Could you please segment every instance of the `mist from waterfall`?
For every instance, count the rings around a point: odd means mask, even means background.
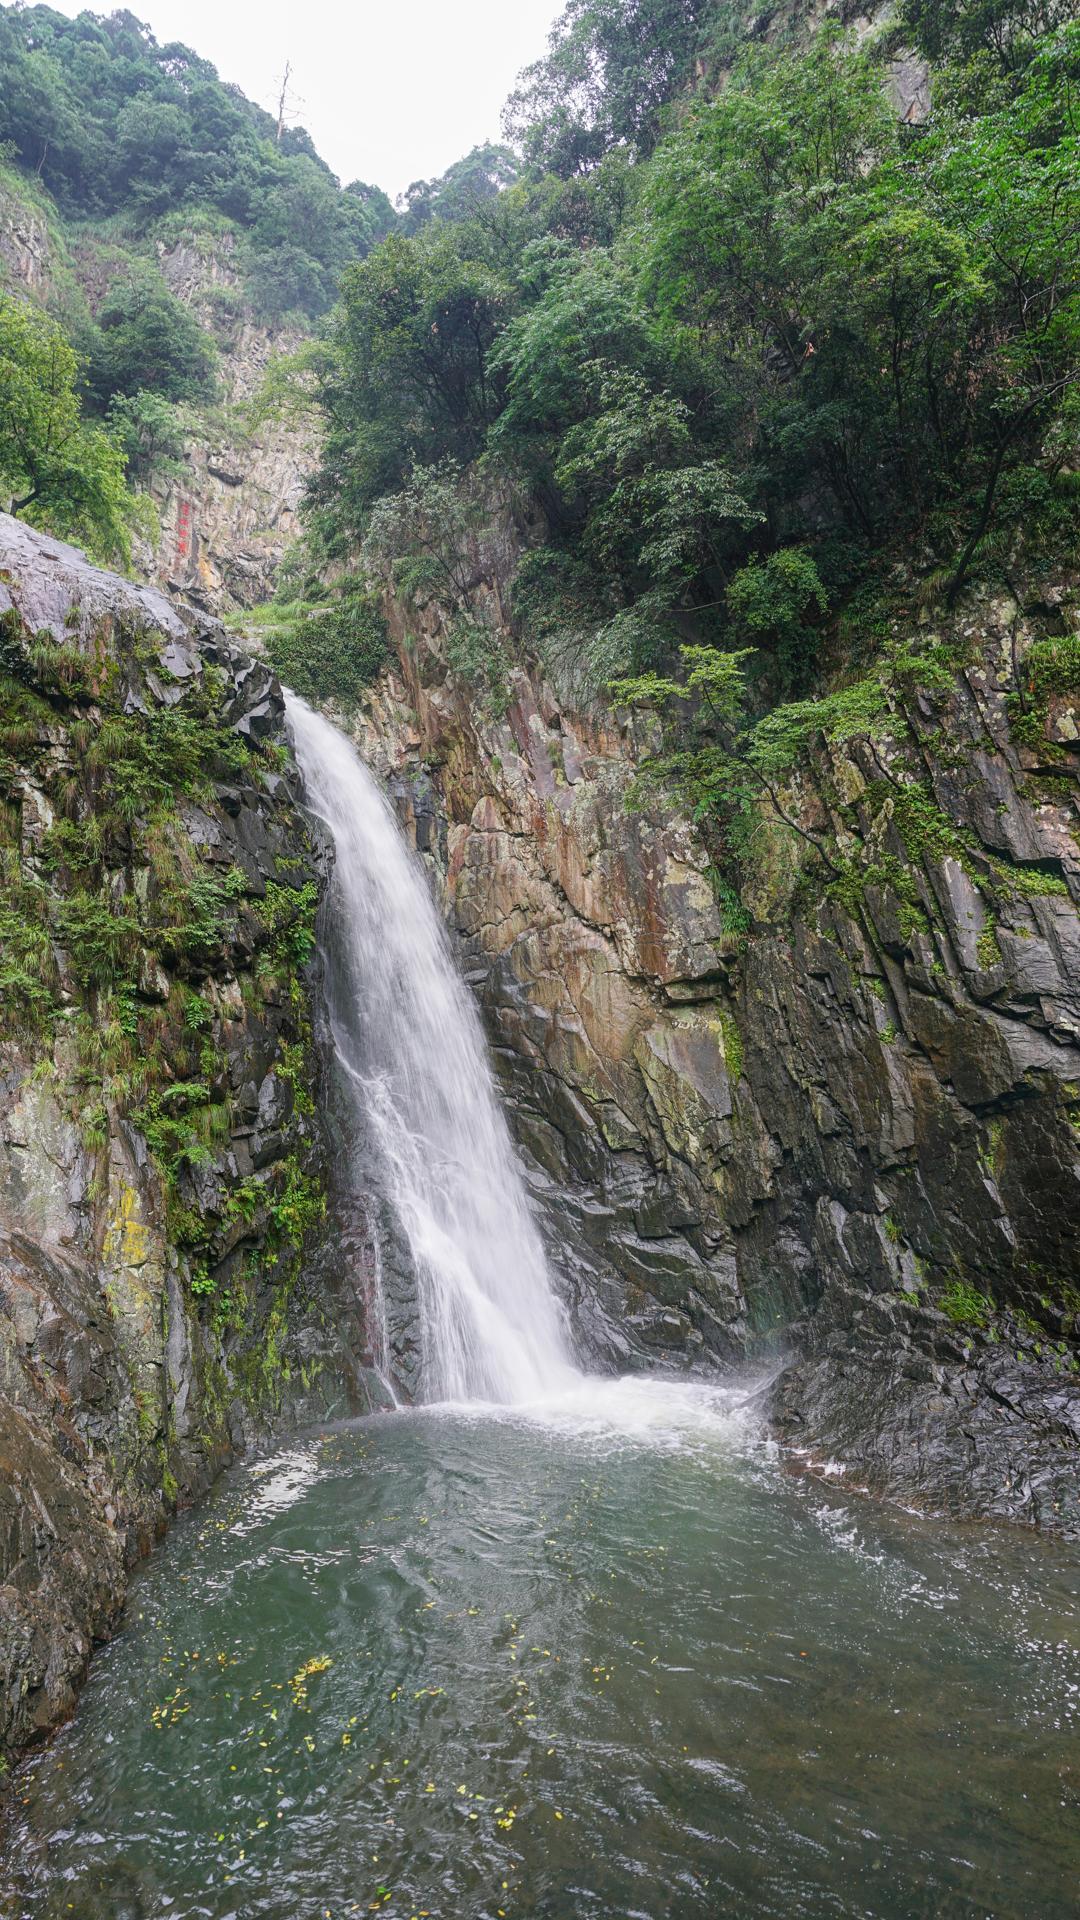
[[[333,1035],[346,1086],[377,1149],[385,1192],[410,1250],[417,1282],[425,1400],[523,1404],[571,1389],[578,1380],[541,1242],[493,1083],[478,1013],[455,969],[447,938],[422,870],[376,781],[342,733],[295,696],[288,696],[288,721],[310,806],[327,824],[337,849],[328,908],[336,928],[328,994]]]

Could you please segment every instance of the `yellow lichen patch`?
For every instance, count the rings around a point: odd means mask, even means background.
[[[145,1265],[151,1254],[149,1230],[140,1217],[140,1204],[138,1192],[125,1182],[120,1182],[115,1203],[106,1226],[103,1247],[104,1260],[109,1266],[135,1268]]]

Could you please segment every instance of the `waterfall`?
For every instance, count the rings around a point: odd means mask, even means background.
[[[337,849],[329,906],[336,928],[328,995],[335,1043],[348,1093],[376,1146],[386,1194],[410,1250],[417,1281],[425,1399],[522,1404],[571,1387],[576,1378],[542,1246],[492,1080],[478,1014],[455,969],[447,938],[420,866],[374,779],[344,735],[291,694],[288,719],[310,806],[327,824]]]

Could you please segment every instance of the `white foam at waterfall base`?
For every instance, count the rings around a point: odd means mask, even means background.
[[[416,1274],[423,1354],[423,1397],[429,1401],[481,1401],[509,1405],[533,1402],[570,1390],[581,1377],[572,1364],[566,1330],[491,1076],[478,1015],[458,975],[423,872],[372,775],[340,731],[291,694],[287,716],[310,805],[328,824],[336,849],[330,906],[336,933],[328,991],[335,1043],[346,1071],[344,1078],[381,1159],[385,1191],[408,1245]]]
[[[455,1404],[452,1410],[459,1416],[481,1420],[497,1417],[540,1428],[603,1451],[630,1446],[668,1450],[696,1449],[729,1454],[757,1446],[763,1437],[761,1397],[775,1370],[766,1375],[712,1382],[643,1374],[602,1377],[579,1372],[570,1384],[552,1390],[541,1397],[498,1408],[479,1402]],[[434,1414],[444,1409],[433,1406],[423,1410]]]

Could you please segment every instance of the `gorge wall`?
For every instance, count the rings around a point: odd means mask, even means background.
[[[303,339],[293,328],[270,329],[258,321],[246,299],[233,238],[228,233],[206,243],[195,236],[160,253],[159,264],[167,285],[219,344],[219,392],[204,436],[192,436],[184,473],[155,487],[161,514],[161,539],[155,551],[141,556],[142,577],[217,615],[233,607],[249,607],[271,598],[282,557],[300,532],[299,507],[315,458],[315,431],[292,420],[253,418],[251,411],[273,356],[296,352]]]
[[[108,1631],[124,1596],[127,1569],[178,1506],[200,1493],[236,1449],[290,1419],[364,1407],[362,1252],[341,1263],[320,1252],[328,1169],[313,930],[328,857],[302,812],[284,738],[282,694],[269,672],[232,650],[214,624],[181,617],[161,595],[90,567],[76,551],[0,515],[0,1560],[0,1752],[20,1745],[68,1711],[94,1639]]]
[[[1030,581],[1022,602],[975,593],[944,630],[916,617],[896,640],[919,659],[890,683],[888,724],[816,742],[784,788],[785,806],[822,842],[830,867],[762,805],[749,934],[726,933],[702,846],[662,798],[627,803],[654,724],[561,695],[533,665],[513,671],[506,713],[492,716],[447,665],[445,616],[388,599],[399,664],[374,691],[355,729],[434,874],[469,977],[480,996],[502,1081],[583,1333],[601,1354],[644,1365],[771,1354],[780,1370],[767,1396],[778,1431],[804,1458],[835,1459],[864,1484],[955,1513],[1029,1520],[1051,1530],[1080,1528],[1080,1294],[1075,1250],[1080,1170],[1080,863],[1076,806],[1080,689],[1024,694],[1076,624],[1076,579]],[[508,588],[521,537],[504,519],[480,539],[473,559],[473,608],[511,647]]]
[[[291,326],[269,326],[256,316],[246,289],[234,233],[208,234],[195,226],[184,238],[153,246],[153,259],[169,291],[191,312],[215,348],[216,393],[212,401],[194,407],[185,456],[178,472],[169,462],[147,482],[161,523],[156,540],[138,539],[134,558],[137,577],[214,616],[270,598],[283,555],[300,532],[299,507],[315,458],[314,429],[294,418],[269,417],[253,409],[273,357],[296,352],[304,337]],[[92,231],[74,238],[63,229],[47,196],[35,195],[28,184],[0,180],[0,286],[46,306],[65,299],[74,285],[94,310],[125,263]]]
[[[584,1352],[600,1365],[698,1370],[751,1360],[776,1431],[802,1460],[836,1460],[859,1483],[954,1514],[1020,1519],[1066,1533],[1078,1530],[1077,1213],[1080,943],[1075,805],[1080,699],[1068,676],[1078,583],[1065,576],[1027,582],[1015,600],[978,594],[940,631],[911,615],[882,723],[817,736],[783,785],[783,805],[826,854],[790,834],[763,801],[744,929],[727,928],[705,848],[665,795],[636,785],[657,724],[576,696],[519,655],[502,708],[447,666],[447,620],[436,605],[385,604],[397,654],[352,726],[431,870],[485,1017],[509,1108]],[[365,1322],[375,1257],[360,1195],[336,1190],[314,932],[328,856],[302,809],[273,675],[229,645],[211,620],[87,565],[71,547],[0,520],[0,855],[3,859],[0,1258],[0,1742],[16,1748],[67,1712],[93,1642],[116,1619],[131,1561],[238,1448],[292,1420],[372,1405]],[[508,585],[528,532],[494,509],[473,555],[475,610],[513,648]]]

